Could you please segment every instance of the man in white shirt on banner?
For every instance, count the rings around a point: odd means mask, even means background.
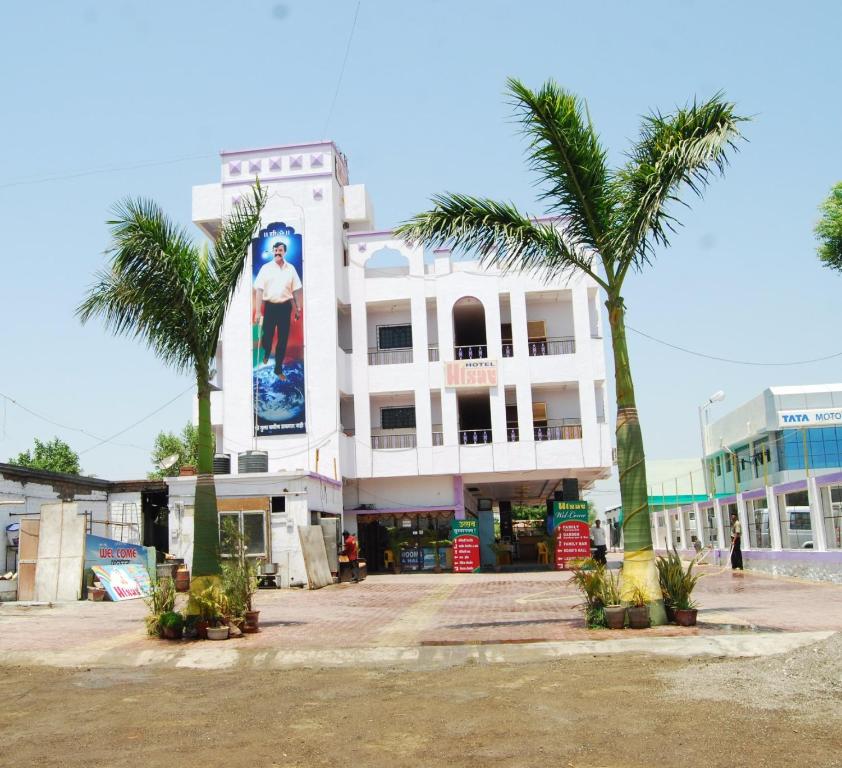
[[[606,534],[605,529],[601,527],[601,521],[597,519],[590,531],[590,537],[595,551],[593,557],[596,562],[604,565],[607,562],[606,555],[607,548],[606,543]]]
[[[289,335],[291,316],[294,308],[296,322],[300,316],[302,286],[298,273],[293,265],[285,261],[287,246],[281,241],[276,241],[273,245],[273,260],[262,266],[255,280],[254,287],[254,323],[262,323],[261,346],[263,353],[263,364],[268,363],[271,353],[273,338],[276,331],[278,336],[275,352],[274,372],[282,382],[287,379],[282,369]]]

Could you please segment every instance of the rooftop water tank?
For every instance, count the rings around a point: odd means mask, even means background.
[[[222,474],[224,475],[231,474],[231,459],[230,454],[215,454],[213,458],[213,474],[217,475]]]
[[[241,474],[251,473],[268,472],[268,453],[264,451],[251,450],[238,454],[238,472]]]

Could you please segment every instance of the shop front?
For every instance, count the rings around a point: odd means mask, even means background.
[[[452,544],[450,538],[450,527],[455,515],[453,511],[408,511],[399,513],[357,514],[358,538],[362,557],[366,558],[369,573],[417,572],[443,570],[451,570],[453,566]]]

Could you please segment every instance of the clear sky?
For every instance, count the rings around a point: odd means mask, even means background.
[[[842,176],[842,106],[838,49],[842,7],[838,2],[725,2],[718,0],[548,2],[479,0],[362,0],[341,88],[328,121],[357,0],[18,1],[0,3],[0,158],[0,392],[52,420],[105,439],[171,402],[111,444],[44,422],[0,398],[0,461],[30,446],[34,437],[60,436],[81,452],[84,471],[110,478],[144,476],[154,435],[161,429],[179,430],[191,415],[190,378],[173,374],[136,342],[111,336],[95,323],[81,328],[73,312],[104,258],[108,207],[127,194],[154,197],[177,220],[190,225],[191,186],[219,179],[219,150],[333,138],[348,156],[352,183],[367,183],[381,227],[390,227],[423,208],[430,194],[447,189],[509,199],[531,212],[541,213],[502,88],[511,74],[534,86],[551,77],[586,98],[612,162],[620,163],[642,113],[724,90],[753,121],[727,175],[681,215],[685,225],[651,269],[627,281],[628,324],[670,342],[724,357],[758,361],[798,361],[842,351],[839,329],[841,276],[818,265],[812,231],[818,203]],[[803,366],[738,366],[695,358],[630,334],[630,351],[647,451],[652,458],[691,457],[700,452],[696,406],[720,387],[728,394],[712,415],[738,405],[769,385],[839,382],[842,358]]]

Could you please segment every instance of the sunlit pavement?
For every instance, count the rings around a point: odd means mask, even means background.
[[[698,628],[666,626],[640,631],[586,630],[579,605],[581,596],[568,584],[569,574],[562,572],[451,574],[411,574],[370,576],[359,584],[337,585],[320,590],[260,590],[256,599],[262,632],[222,643],[168,642],[145,637],[143,619],[147,609],[141,601],[102,603],[81,602],[46,606],[0,606],[0,659],[10,664],[23,656],[65,654],[66,658],[109,656],[191,648],[197,653],[208,647],[257,651],[300,651],[522,644],[570,641],[615,641],[621,638],[693,637],[723,634],[842,630],[842,586],[782,578],[704,566],[696,594],[700,609]]]

